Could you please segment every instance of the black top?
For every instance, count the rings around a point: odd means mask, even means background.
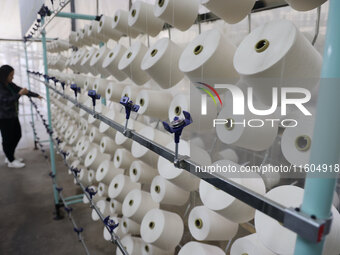
[[[14,118],[18,117],[18,100],[20,97],[19,92],[22,88],[13,83],[10,83],[7,85],[0,83],[0,119],[7,119]],[[39,94],[29,91],[30,92],[26,95],[29,97],[39,97]]]

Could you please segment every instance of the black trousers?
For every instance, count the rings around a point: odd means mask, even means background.
[[[16,117],[17,118],[4,119],[0,119],[0,129],[2,137],[2,140],[3,150],[8,160],[11,162],[15,159],[14,154],[15,154],[15,150],[21,138],[21,128],[20,123],[18,118]]]

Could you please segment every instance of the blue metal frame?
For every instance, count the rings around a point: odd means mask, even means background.
[[[75,199],[83,198],[84,194],[80,194],[78,195],[70,196],[65,198],[65,201],[67,201]]]
[[[330,0],[328,24],[322,74],[323,79],[321,82],[317,110],[317,118],[314,135],[310,163],[318,165],[326,163],[328,165],[334,165],[338,163],[340,151],[340,119],[332,116],[338,116],[338,109],[340,109],[340,70],[340,31],[338,27],[340,23],[340,17],[338,14],[340,10],[340,0]],[[320,219],[327,219],[330,215],[333,194],[336,182],[337,173],[332,175],[328,173],[330,178],[314,178],[310,176],[306,179],[304,199],[301,210],[310,215],[314,215]],[[296,242],[295,255],[321,255],[323,247],[324,241],[317,243],[311,243],[298,237]],[[96,16],[61,12],[56,16],[67,18],[92,20],[96,19]],[[42,31],[42,38],[45,74],[48,73],[47,63],[45,31]],[[50,146],[52,173],[56,174],[55,164],[53,142],[50,137]],[[50,128],[51,128],[51,120],[50,103],[48,87],[46,85],[46,97],[48,108],[48,116]],[[53,190],[56,204],[59,203],[58,193],[54,184]],[[42,19],[42,24],[44,23],[44,19]],[[327,126],[327,132],[324,131]]]
[[[83,199],[77,199],[73,200],[65,201],[65,205],[67,205],[67,206],[72,204],[83,203]]]
[[[46,32],[44,28],[41,33],[42,35],[43,58],[44,64],[44,71],[45,75],[48,75],[47,55],[46,42]],[[54,144],[51,136],[51,134],[49,138],[50,146],[50,151],[51,169],[52,173],[55,177],[56,179],[56,174],[55,157]],[[49,88],[46,86],[46,97],[47,105],[48,121],[50,130],[53,130],[52,127],[51,115],[50,100]],[[55,184],[53,184],[53,192],[56,208],[58,208],[57,205],[59,205],[59,195]],[[44,17],[42,17],[41,20],[41,24],[44,25]],[[46,82],[48,82],[48,79],[45,79]]]
[[[334,166],[339,163],[340,147],[340,119],[339,115],[340,103],[340,31],[339,27],[340,23],[340,0],[329,0],[329,6],[328,23],[325,48],[324,50],[323,65],[318,100],[316,118],[310,164],[320,165],[325,164]],[[321,220],[330,217],[333,196],[336,183],[337,173],[326,173],[324,176],[317,178],[312,174],[308,175],[305,184],[304,198],[301,210],[310,215],[314,215]],[[295,255],[321,255],[324,244],[324,239],[319,243],[311,243],[298,236],[295,249]]]
[[[27,52],[27,48],[26,41],[24,41],[25,60],[26,64],[26,70],[29,70],[28,56]],[[32,105],[31,103],[30,106],[31,118],[33,130],[35,129],[34,117]],[[34,132],[33,133],[34,145],[34,149],[38,149],[37,148],[36,136]],[[28,89],[31,90],[30,77],[28,73],[27,74]]]
[[[60,12],[55,16],[65,18],[77,19],[90,20],[94,20],[98,17],[96,16],[83,14],[71,13]]]

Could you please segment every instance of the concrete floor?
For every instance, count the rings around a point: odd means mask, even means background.
[[[0,255],[7,255],[34,255],[52,255],[85,254],[84,248],[79,241],[71,223],[67,217],[62,207],[61,211],[65,216],[63,220],[54,221],[54,202],[51,179],[48,174],[51,170],[49,163],[45,160],[40,150],[33,150],[33,134],[30,122],[32,121],[29,101],[25,97],[20,100],[20,118],[22,133],[22,138],[17,148],[16,155],[25,159],[26,167],[22,169],[10,169],[4,164],[5,157],[1,147],[2,140],[0,135]],[[72,213],[78,226],[84,228],[83,236],[90,254],[115,254],[115,246],[103,238],[104,225],[100,222],[94,222],[91,218],[91,210],[88,205],[82,203],[72,205],[73,211]],[[56,156],[56,163],[58,180],[58,185],[63,188],[64,197],[80,194],[80,190],[73,182],[72,176],[68,175],[66,168],[60,156]],[[41,141],[49,138],[38,116],[34,113],[34,120],[37,132]],[[45,101],[35,100],[40,109],[46,109]],[[43,143],[49,156],[49,143]]]
[[[50,168],[40,151],[35,151],[30,148],[26,148],[17,150],[17,156],[25,158],[26,167],[22,169],[10,169],[4,163],[4,156],[1,151],[0,156],[0,254],[4,254],[8,255],[17,254],[35,255],[40,254],[61,254],[65,255],[70,254],[85,254],[83,247],[79,241],[71,223],[67,217],[58,221],[53,220],[54,205],[51,180],[48,174]],[[91,254],[115,254],[115,248],[113,244],[106,242],[103,238],[103,226],[101,222],[93,222],[91,218],[91,210],[89,206],[81,203],[72,205],[74,217],[79,227],[84,227],[84,238],[89,250]],[[81,193],[75,185],[74,186],[72,177],[68,175],[65,166],[58,155],[57,160],[58,184],[65,189],[63,191],[64,196],[69,196]],[[64,209],[60,210],[64,213]]]

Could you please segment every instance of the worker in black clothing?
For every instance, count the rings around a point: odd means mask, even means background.
[[[19,104],[18,101],[21,96],[25,95],[29,97],[36,97],[40,99],[42,98],[40,95],[30,91],[25,88],[22,88],[13,83],[14,70],[11,66],[7,65],[0,66],[0,128],[2,139],[3,150],[6,156],[6,160],[5,161],[10,168],[21,168],[25,166],[23,159],[15,158],[15,150],[20,140],[21,136],[21,128],[20,123],[18,117],[18,108]]]

